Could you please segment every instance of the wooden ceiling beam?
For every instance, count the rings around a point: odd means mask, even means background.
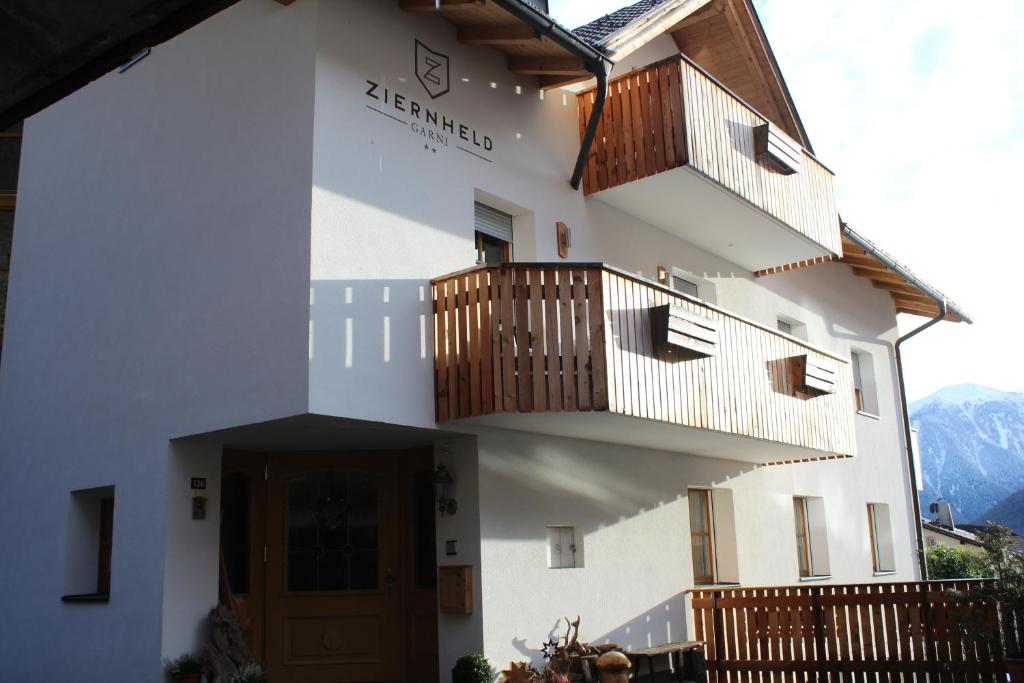
[[[937,314],[939,307],[934,301],[930,304],[894,297],[894,301],[897,308],[904,308],[910,310],[920,311],[920,312],[933,315]]]
[[[856,276],[871,278],[875,280],[891,282],[899,284],[907,284],[907,281],[901,276],[891,271],[875,270],[853,266],[853,271]]]
[[[873,257],[854,254],[843,254],[842,262],[857,266],[865,269],[887,271],[886,266]]]
[[[921,298],[928,301],[932,301],[932,299],[912,285],[872,279],[872,283],[875,288],[882,289],[888,291]]]
[[[574,57],[544,57],[510,56],[508,60],[508,71],[522,75],[559,75],[568,76],[589,75],[581,59]]]
[[[560,88],[565,86],[588,81],[594,78],[594,74],[589,73],[583,74],[539,76],[539,83],[540,89],[545,90]]]
[[[519,44],[541,39],[539,31],[523,23],[499,25],[460,26],[457,30],[457,40],[462,43],[470,45],[500,45]]]
[[[480,7],[485,4],[485,0],[400,0],[400,6],[403,10],[413,12],[422,12],[443,11],[463,9],[469,6],[475,6]]]

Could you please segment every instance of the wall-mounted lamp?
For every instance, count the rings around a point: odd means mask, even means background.
[[[434,474],[434,481],[438,506],[438,510],[441,515],[452,515],[456,514],[458,508],[457,501],[450,496],[450,487],[454,483],[454,479],[444,463],[439,463],[436,468]]]
[[[657,281],[662,284],[668,284],[668,272],[666,267],[659,265],[657,268]]]
[[[556,222],[556,232],[557,248],[559,257],[564,258],[568,258],[568,251],[571,246],[571,229],[563,222]]]

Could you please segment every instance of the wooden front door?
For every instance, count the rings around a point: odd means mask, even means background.
[[[401,535],[397,459],[391,451],[332,455],[273,454],[268,461],[266,600],[266,662],[270,679],[276,683],[365,682],[399,681],[402,677]]]

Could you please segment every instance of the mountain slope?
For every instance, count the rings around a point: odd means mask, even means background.
[[[990,521],[998,521],[1014,530],[1020,535],[1024,535],[1024,488],[1009,496],[996,505],[980,515],[973,523],[984,524]]]
[[[957,520],[966,521],[978,518],[1009,496],[1024,488],[1024,392],[1003,392],[973,384],[966,384],[945,388],[926,398],[910,404],[911,422],[919,429],[920,453],[925,489],[922,493],[922,508],[941,496],[949,499],[953,505]]]

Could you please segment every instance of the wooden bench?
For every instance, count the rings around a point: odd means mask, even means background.
[[[641,675],[641,663],[646,661],[649,682],[654,683],[655,677],[654,660],[659,657],[667,656],[670,664],[674,655],[676,679],[681,683],[686,680],[704,681],[706,676],[706,669],[703,649],[704,641],[676,641],[652,647],[625,652],[631,661],[634,672],[634,680],[639,680]]]

